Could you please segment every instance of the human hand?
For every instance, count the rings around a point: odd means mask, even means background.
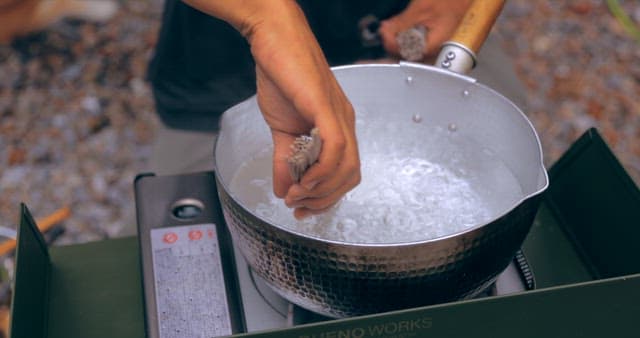
[[[249,37],[252,53],[256,61],[257,88],[258,102],[264,117],[272,132],[274,146],[273,165],[275,195],[284,199],[287,206],[295,208],[294,214],[297,219],[324,211],[333,205],[345,194],[360,182],[360,165],[355,132],[355,115],[351,105],[338,84],[301,12],[296,7],[290,14],[290,20],[280,20],[273,26],[255,27]],[[297,185],[290,176],[287,161],[290,151],[290,146],[299,135],[308,133],[314,126],[318,128],[322,142],[322,149],[317,163],[310,167]]]
[[[355,132],[355,112],[336,80],[301,10],[294,1],[275,1],[247,0],[240,3],[232,1],[186,0],[190,5],[227,21],[235,27],[248,39],[256,65],[257,91],[258,103],[264,118],[271,130],[274,146],[273,178],[275,195],[283,199],[289,207],[295,208],[294,217],[300,218],[325,211],[360,182],[360,164]],[[291,145],[296,137],[308,133],[314,127],[318,127],[322,144],[322,149],[317,162],[308,169],[299,183],[294,183],[289,173],[287,162]]]
[[[471,3],[471,0],[455,0],[451,1],[433,0],[412,0],[404,11],[389,19],[382,21],[379,30],[383,45],[386,51],[393,55],[399,55],[399,48],[396,38],[397,34],[417,26],[427,27],[426,42],[424,53],[425,58],[433,58],[439,51],[442,44],[452,36],[465,13]]]

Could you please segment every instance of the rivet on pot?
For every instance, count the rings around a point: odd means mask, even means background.
[[[414,79],[410,76],[407,76],[407,78],[405,80],[407,84],[412,84],[413,80]]]
[[[446,59],[451,60],[455,59],[456,55],[453,51],[449,51],[446,55]]]

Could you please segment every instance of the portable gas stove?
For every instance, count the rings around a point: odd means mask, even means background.
[[[11,337],[94,337],[209,337],[224,336],[260,338],[411,337],[604,337],[638,337],[637,315],[640,311],[640,263],[637,252],[640,235],[640,192],[594,129],[590,130],[549,170],[551,183],[522,249],[535,276],[535,289],[530,291],[532,279],[522,262],[513,262],[487,291],[473,299],[337,320],[323,317],[290,304],[278,296],[259,277],[254,276],[238,251],[231,247],[226,232],[208,213],[212,209],[180,197],[189,196],[199,199],[210,187],[193,188],[178,182],[205,174],[184,175],[174,184],[140,184],[137,199],[141,234],[148,233],[147,240],[143,236],[48,248],[25,206],[18,231],[11,322]],[[217,247],[222,255],[220,264],[211,263],[210,256]],[[203,245],[180,246],[180,238],[188,238]],[[148,197],[165,196],[168,203],[157,205]],[[235,250],[235,265],[229,257]],[[177,225],[176,219],[188,220]],[[159,193],[168,188],[168,195]]]
[[[214,172],[170,176],[141,175],[136,180],[135,187],[145,295],[148,334],[150,338],[170,337],[174,334],[193,336],[214,337],[242,332],[251,332],[292,327],[297,325],[327,321],[331,319],[306,310],[287,301],[271,289],[264,280],[252,271],[240,252],[232,243],[224,222],[217,197]],[[534,289],[535,285],[533,274],[523,254],[520,250],[509,266],[500,274],[495,283],[474,298],[483,298],[507,295]],[[228,253],[233,246],[235,254]]]
[[[163,177],[147,174],[138,177],[135,184],[139,231],[146,310],[148,336],[162,338],[176,335],[194,337],[215,337],[242,332],[252,332],[286,328],[304,324],[323,322],[332,319],[306,310],[287,301],[272,290],[264,280],[252,271],[237,247],[233,245],[224,223],[216,195],[214,173],[206,172]],[[476,298],[504,295],[533,289],[535,283],[530,269],[522,252],[518,252],[513,261],[489,288],[478,294]]]
[[[298,325],[328,321],[332,319],[306,310],[289,302],[274,292],[262,278],[252,271],[237,247],[232,244],[221,217],[215,191],[215,180],[212,172],[161,177],[143,174],[136,181],[136,196],[146,304],[146,310],[149,338],[172,337],[176,335],[194,337],[215,337],[242,332],[252,332],[292,327]],[[511,263],[492,285],[474,298],[480,298],[504,295],[533,289],[535,284],[533,275],[523,254],[520,250]],[[232,247],[235,255],[229,254]]]

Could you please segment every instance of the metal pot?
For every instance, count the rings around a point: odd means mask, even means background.
[[[489,149],[510,169],[524,192],[521,199],[512,202],[512,206],[489,221],[448,236],[432,239],[390,244],[365,244],[327,240],[296,231],[278,224],[273,224],[255,215],[233,196],[229,189],[234,174],[245,161],[271,144],[271,137],[254,97],[228,110],[221,119],[221,129],[215,149],[217,187],[225,219],[235,242],[253,270],[284,298],[307,309],[332,317],[341,317],[380,312],[468,298],[488,287],[507,266],[527,235],[538,207],[540,195],[548,185],[539,139],[532,125],[521,111],[505,97],[469,77],[431,66],[403,63],[394,65],[360,65],[335,68],[334,73],[353,106],[370,110],[368,116],[390,125],[398,124],[420,111],[423,122],[400,127],[405,128],[449,127],[455,123],[457,133],[482,149]],[[467,49],[455,43],[445,48],[440,61],[452,60],[450,51],[469,53]],[[380,138],[404,137],[404,133],[394,133]],[[459,53],[454,59],[464,59]]]

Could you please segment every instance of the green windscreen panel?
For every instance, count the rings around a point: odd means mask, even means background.
[[[22,218],[18,231],[18,242],[16,255],[15,282],[12,304],[12,315],[11,338],[104,337],[133,338],[144,337],[144,322],[137,238],[126,238],[66,246],[47,248],[43,238],[27,209],[22,206]]]
[[[69,338],[73,337],[102,338],[144,338],[144,311],[137,238],[131,237],[121,238],[66,246],[50,247],[51,261],[49,307],[48,338]]]
[[[14,289],[12,299],[12,309],[11,338],[23,337],[36,338],[46,337],[48,309],[48,300],[50,259],[45,242],[26,206],[21,204],[21,218],[18,229],[16,253]]]
[[[550,170],[551,184],[547,193],[547,200],[567,235],[576,246],[576,251],[581,255],[594,278],[607,278],[640,273],[640,261],[638,251],[640,244],[640,191],[595,129],[591,129],[582,136],[571,148]]]

